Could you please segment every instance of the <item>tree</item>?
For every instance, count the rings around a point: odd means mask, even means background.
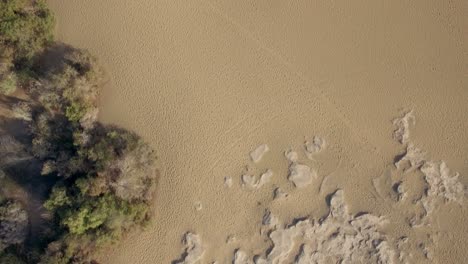
[[[43,0],[34,1],[22,0],[8,0],[6,1],[0,1],[0,17],[2,21],[0,24],[0,43],[5,51],[6,47],[13,49],[13,59],[16,66],[23,66],[30,65],[32,59],[35,54],[43,49],[45,45],[51,42],[53,38],[52,31],[54,23],[54,18]]]

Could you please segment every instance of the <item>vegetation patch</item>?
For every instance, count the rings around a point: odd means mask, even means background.
[[[104,74],[94,58],[88,52],[65,45],[53,42],[53,17],[43,1],[23,0],[0,0],[0,93],[6,96],[20,87],[31,100],[18,102],[10,105],[12,121],[20,122],[27,132],[21,143],[5,131],[0,131],[0,156],[11,156],[12,149],[17,155],[0,163],[0,263],[94,263],[93,254],[102,247],[116,242],[132,229],[145,226],[151,218],[151,202],[157,175],[154,152],[137,134],[115,126],[102,124],[97,121],[97,101]],[[33,202],[39,202],[40,215],[30,209]],[[22,190],[29,199],[20,199]],[[25,161],[39,166],[24,166]],[[2,181],[16,182],[3,185]],[[37,191],[30,186],[33,181],[35,185]]]

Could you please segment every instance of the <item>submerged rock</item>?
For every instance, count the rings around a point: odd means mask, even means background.
[[[253,162],[257,163],[261,160],[265,153],[269,151],[269,148],[267,144],[263,144],[259,146],[256,149],[250,153],[250,156]]]

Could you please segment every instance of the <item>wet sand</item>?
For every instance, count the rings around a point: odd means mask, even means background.
[[[109,1],[71,1],[49,0],[58,22],[57,35],[60,40],[89,50],[100,58],[111,79],[101,94],[101,120],[135,130],[158,151],[161,174],[156,196],[154,224],[144,231],[132,235],[113,249],[103,252],[100,259],[103,263],[168,263],[179,258],[183,250],[182,237],[188,230],[201,236],[205,249],[201,263],[230,262],[237,247],[251,255],[263,253],[272,244],[259,234],[266,208],[286,224],[299,217],[319,218],[328,215],[326,196],[342,188],[351,215],[364,211],[391,219],[384,231],[391,240],[407,235],[417,244],[429,233],[433,242],[432,261],[442,263],[461,263],[468,250],[466,235],[468,231],[466,201],[461,205],[446,203],[435,211],[431,228],[415,231],[401,216],[403,211],[411,215],[412,205],[396,205],[378,195],[372,181],[393,168],[395,157],[405,152],[405,147],[394,140],[392,120],[413,109],[417,122],[411,129],[411,142],[427,152],[432,160],[443,160],[452,171],[460,173],[459,181],[468,186],[468,95],[466,31],[468,20],[464,15],[468,7],[465,1],[426,1],[324,2],[296,1],[292,4],[282,1]],[[288,178],[289,163],[283,153],[294,148],[300,155],[300,161],[318,172],[311,184],[299,190]],[[249,190],[242,186],[241,176],[247,173],[259,175],[269,169],[273,172],[272,179],[257,190]],[[326,140],[327,148],[309,159],[303,155],[304,142],[318,135]],[[248,154],[261,144],[268,144],[269,150],[257,164]],[[273,200],[273,191],[277,186],[289,194],[286,198]],[[420,185],[421,173],[415,172],[406,177],[411,184]],[[411,248],[415,261],[423,261],[424,257],[419,248]],[[233,177],[232,188],[225,188],[225,176]],[[235,236],[234,242],[226,243],[228,236]]]

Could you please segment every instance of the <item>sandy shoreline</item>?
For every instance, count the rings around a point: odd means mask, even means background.
[[[393,240],[411,232],[411,238],[421,239],[423,233],[415,234],[409,225],[397,217],[395,206],[379,197],[372,182],[393,166],[395,157],[407,149],[392,138],[394,120],[410,110],[414,111],[417,121],[411,128],[411,142],[428,153],[431,160],[443,160],[452,171],[460,173],[459,181],[468,186],[468,97],[466,37],[463,28],[467,21],[462,12],[468,6],[462,1],[443,3],[436,1],[376,3],[314,3],[301,1],[288,5],[279,1],[137,1],[68,1],[48,0],[57,17],[59,39],[90,51],[99,57],[109,74],[111,81],[101,95],[101,120],[133,129],[151,143],[158,153],[161,170],[155,208],[155,223],[145,231],[134,235],[102,256],[102,263],[168,263],[180,257],[184,247],[181,241],[186,232],[200,235],[205,249],[201,264],[216,260],[225,264],[233,258],[235,249],[240,248],[249,256],[263,253],[271,244],[258,234],[266,208],[283,223],[290,223],[297,217],[321,218],[329,213],[325,197],[341,188],[351,216],[365,210],[373,215],[390,217],[390,224],[383,232]],[[452,203],[440,208],[434,215],[434,225],[440,231],[432,257],[439,263],[456,263],[462,260],[468,248],[464,242],[468,227],[463,217],[467,210],[466,201],[461,208]],[[289,163],[283,153],[290,149],[297,151],[302,162],[317,171],[317,178],[301,190],[288,180]],[[270,180],[254,191],[242,187],[241,176],[247,172],[258,176],[269,169],[274,173]],[[324,137],[328,145],[310,161],[302,151],[305,141],[312,141],[314,136]],[[262,144],[267,144],[269,149],[258,163],[252,161],[249,153]],[[283,199],[273,199],[273,189],[279,188],[290,195]],[[417,184],[423,175],[415,171],[410,177]],[[232,177],[232,188],[225,187],[225,177]],[[406,204],[398,210],[410,211]],[[423,255],[414,253],[417,261]],[[325,176],[328,180],[319,188]],[[227,243],[229,236],[236,238]]]

